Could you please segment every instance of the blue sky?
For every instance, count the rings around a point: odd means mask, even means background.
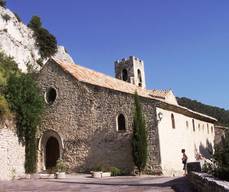
[[[64,45],[77,64],[114,76],[114,66],[113,61],[125,57],[132,55],[136,56],[144,60],[146,74],[147,88],[152,89],[166,89],[171,88],[177,96],[184,96],[198,100],[204,103],[229,109],[229,35],[229,0],[223,0],[117,0],[67,0],[63,1],[55,0],[26,0],[20,1],[12,0],[8,0],[8,7],[19,15],[26,24],[34,14],[40,16],[45,27],[56,36],[58,43]]]

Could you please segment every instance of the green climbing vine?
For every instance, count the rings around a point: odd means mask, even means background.
[[[33,79],[34,75],[22,73],[18,68],[16,62],[11,58],[0,52],[0,118],[3,119],[9,118],[13,113],[16,118],[16,129],[19,140],[25,147],[25,169],[27,173],[32,173],[36,171],[37,149],[36,136],[37,132],[37,128],[40,122],[41,117],[44,107],[44,103],[43,99],[40,94],[36,81]]]
[[[30,74],[26,74],[20,73],[19,75],[17,74],[10,75],[7,84],[6,93],[6,97],[10,105],[12,111],[16,112],[17,132],[18,137],[20,142],[25,145],[25,169],[26,173],[33,173],[36,171],[37,153],[37,145],[36,140],[37,128],[40,122],[44,106],[43,99],[40,95],[39,89],[37,84]]]

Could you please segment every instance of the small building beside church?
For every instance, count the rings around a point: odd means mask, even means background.
[[[146,171],[151,174],[178,175],[182,174],[181,150],[185,149],[188,157],[188,161],[195,161],[209,157],[209,149],[213,151],[214,141],[214,125],[217,120],[208,116],[178,105],[176,98],[171,90],[147,90],[146,85],[144,67],[144,62],[133,56],[115,62],[115,78],[106,75],[75,64],[70,64],[53,58],[48,61],[39,73],[38,81],[46,102],[46,110],[41,123],[39,137],[39,158],[38,165],[39,171],[50,169],[55,165],[58,158],[64,159],[71,171],[84,172],[89,171],[97,166],[115,166],[130,174],[134,169],[134,165],[132,157],[132,149],[131,145],[133,117],[134,113],[134,93],[137,91],[142,106],[145,119],[148,136],[148,158]]]

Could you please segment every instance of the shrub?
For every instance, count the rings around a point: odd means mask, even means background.
[[[0,6],[4,7],[5,9],[6,5],[6,1],[4,0],[0,0]]]
[[[67,167],[65,163],[62,159],[58,159],[57,162],[56,166],[56,170],[59,172],[66,172],[67,168]]]
[[[39,52],[40,52],[42,58],[46,58],[55,54],[57,50],[57,43],[56,38],[45,29],[43,28],[39,28],[37,32],[37,44],[39,48]]]
[[[133,159],[136,166],[138,168],[139,174],[139,176],[144,169],[146,165],[147,157],[147,135],[145,126],[145,122],[144,117],[142,111],[142,109],[137,92],[136,91],[134,96],[135,106],[134,118],[133,127],[133,132],[132,145],[132,149]]]
[[[0,54],[0,94],[3,95],[4,93],[4,88],[6,85],[7,79],[9,78],[10,74],[17,73],[19,73],[20,72],[15,61],[10,57],[8,57],[4,54],[1,51]]]
[[[202,167],[202,172],[210,174],[214,174],[214,168],[215,170],[214,164],[215,163],[211,162],[204,161],[204,163]]]
[[[1,120],[3,120],[10,117],[11,115],[11,114],[8,102],[7,101],[4,96],[0,96],[0,116]]]
[[[5,15],[2,15],[2,17],[7,23],[9,21],[11,17],[7,14],[3,14]]]
[[[94,171],[103,171],[103,169],[102,165],[99,164],[97,165],[93,168],[91,169]]]
[[[28,25],[34,32],[34,33],[36,40],[37,45],[39,48],[39,52],[42,58],[46,58],[51,56],[55,54],[57,51],[57,42],[55,37],[46,29],[42,27],[42,24],[40,18],[37,16],[33,16],[29,24]]]
[[[35,32],[36,30],[37,29],[41,28],[42,24],[40,19],[41,18],[37,16],[33,16],[28,25],[28,27],[34,30]]]
[[[113,167],[110,168],[111,176],[121,176],[122,174],[122,172],[119,168]]]

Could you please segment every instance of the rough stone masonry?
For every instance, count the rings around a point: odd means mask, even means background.
[[[131,142],[134,105],[134,99],[132,94],[124,93],[109,89],[81,82],[77,80],[70,74],[64,70],[51,59],[41,71],[39,77],[39,82],[43,95],[51,87],[56,90],[57,96],[54,103],[46,106],[47,110],[43,117],[40,135],[42,138],[43,133],[53,130],[59,134],[64,147],[63,148],[62,158],[66,161],[71,170],[78,171],[88,171],[99,165],[108,166],[115,166],[129,172],[133,171],[134,167],[132,156]],[[147,168],[149,172],[154,173],[160,172],[160,157],[158,139],[158,132],[156,124],[156,112],[155,107],[156,101],[147,99],[141,97],[148,133],[149,147],[149,159]],[[126,118],[126,131],[117,131],[117,117],[121,112]],[[45,169],[45,164],[44,153],[43,147],[46,143],[40,143],[40,169]]]

